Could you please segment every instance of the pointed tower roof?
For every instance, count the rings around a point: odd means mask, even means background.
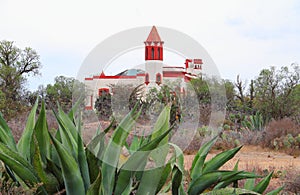
[[[149,34],[147,40],[144,42],[162,42],[157,30],[155,26],[153,26],[150,33]]]

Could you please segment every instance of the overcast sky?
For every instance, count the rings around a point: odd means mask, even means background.
[[[49,1],[33,0],[20,1],[10,0],[0,0],[0,40],[6,40],[15,41],[16,45],[22,48],[26,46],[32,47],[39,53],[43,67],[41,71],[43,75],[38,78],[29,78],[28,89],[35,90],[38,85],[52,83],[55,76],[62,75],[75,77],[84,59],[95,46],[110,36],[123,30],[136,27],[153,25],[171,28],[187,34],[200,43],[208,52],[216,64],[223,78],[234,80],[239,73],[243,79],[250,80],[256,76],[261,69],[271,66],[277,66],[288,65],[294,62],[300,62],[300,1],[294,0],[228,0],[224,1],[210,0],[203,1],[199,0],[187,1],[164,0],[106,1],[99,1],[53,0]]]

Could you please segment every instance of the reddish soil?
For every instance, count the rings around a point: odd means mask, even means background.
[[[245,146],[236,154],[237,155],[222,167],[225,169],[232,169],[237,161],[239,159],[239,169],[244,170],[249,170],[249,168],[259,168],[263,170],[287,170],[292,168],[300,171],[300,157],[294,157],[287,154],[269,150],[268,149],[264,149],[258,146]],[[191,167],[192,161],[194,159],[194,155],[185,155],[185,168],[188,169]],[[207,159],[210,159],[221,151],[214,151],[208,155]]]

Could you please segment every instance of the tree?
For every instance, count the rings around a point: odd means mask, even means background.
[[[299,107],[294,105],[296,104],[299,98],[295,91],[300,82],[300,69],[299,65],[294,63],[290,67],[284,66],[277,70],[274,66],[269,69],[263,69],[258,76],[254,82],[255,100],[255,107],[268,119],[275,118],[273,119],[278,119],[291,116],[297,114],[295,108]]]
[[[71,77],[60,76],[56,76],[58,77],[55,77],[55,82],[53,85],[49,84],[47,85],[45,90],[46,96],[46,101],[51,107],[57,103],[58,101],[64,111],[65,110],[70,110],[72,106],[72,98],[73,88],[75,81],[75,79]],[[39,94],[44,94],[43,89],[41,86]]]
[[[244,96],[245,86],[239,76],[238,74],[237,79],[235,85],[236,89],[237,87],[238,93],[236,96],[241,102],[243,105],[245,101]]]
[[[95,107],[96,113],[97,115],[100,120],[108,120],[112,116],[112,112],[111,99],[112,98],[110,93],[102,93],[102,95],[97,98],[95,102],[94,109]]]
[[[246,82],[244,82],[241,80],[239,75],[237,75],[237,78],[235,84],[234,82],[235,88],[236,88],[238,93],[234,96],[237,98],[235,104],[236,102],[236,110],[237,112],[241,112],[244,114],[254,114],[255,112],[255,110],[253,108],[254,92],[254,81],[252,80],[250,81],[249,88],[246,88]]]
[[[26,83],[26,79],[30,76],[34,76],[40,74],[39,69],[40,71],[41,65],[39,57],[36,51],[31,48],[27,47],[25,49],[21,49],[15,46],[13,41],[0,41],[0,89],[5,97],[5,107],[0,110],[4,114],[5,118],[9,119],[17,112],[21,111],[24,106],[22,104],[24,92],[26,91],[24,85]]]
[[[233,110],[235,106],[234,103],[235,103],[234,100],[236,95],[234,87],[234,84],[229,80],[225,80],[224,83],[226,94],[227,101],[226,110],[229,111]]]

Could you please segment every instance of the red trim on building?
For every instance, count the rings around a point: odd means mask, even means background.
[[[184,67],[180,66],[165,66],[162,68],[173,68],[184,69]]]
[[[186,73],[186,72],[171,71],[163,71],[163,77],[179,77],[183,78]]]
[[[184,81],[187,82],[191,82],[189,81],[193,78],[185,76],[184,77]]]
[[[90,98],[90,106],[85,106],[85,109],[88,110],[93,110],[93,106],[92,108],[93,102],[93,95],[91,95]]]
[[[92,106],[86,106],[85,109],[88,110],[92,110]]]
[[[189,65],[188,64],[193,61],[190,59],[186,59],[185,64],[186,68],[190,68],[188,67]]]
[[[145,84],[148,85],[149,83],[149,74],[147,72],[145,75]]]
[[[94,76],[91,78],[85,78],[85,80],[89,80],[100,79],[135,79],[138,77],[136,76],[103,76],[99,75],[101,76]],[[137,75],[140,76],[144,76],[142,75]]]
[[[109,88],[99,88],[98,91],[98,95],[100,96],[104,95],[102,94],[104,93],[108,94],[109,92]]]

